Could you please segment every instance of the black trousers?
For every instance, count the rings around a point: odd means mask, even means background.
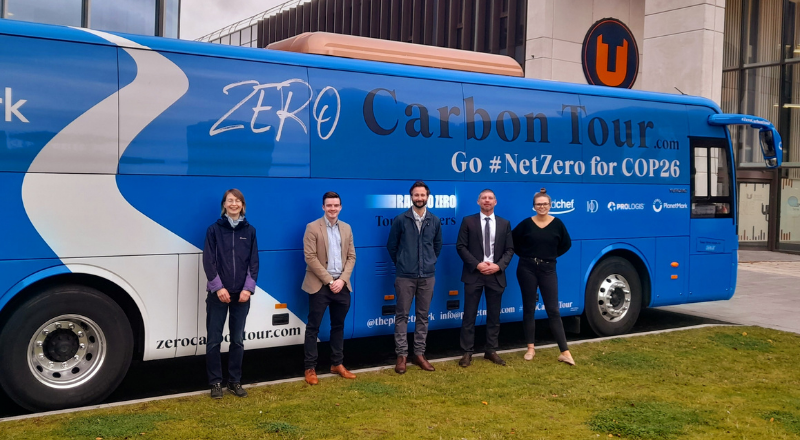
[[[555,262],[535,262],[533,259],[520,259],[517,269],[517,276],[521,289],[523,304],[523,330],[527,344],[534,344],[535,328],[535,320],[534,316],[538,295],[537,288],[541,292],[551,331],[559,347],[562,352],[568,350],[566,338],[560,315],[558,295],[558,281]]]
[[[240,293],[230,293],[231,303],[222,303],[215,292],[208,292],[206,302],[206,317],[207,339],[206,354],[207,374],[210,385],[221,383],[223,379],[222,374],[222,368],[220,351],[223,338],[224,325],[227,317],[229,326],[229,340],[230,340],[228,361],[229,383],[240,383],[242,374],[244,330],[251,303],[250,300],[243,303],[238,302]]]
[[[305,358],[304,363],[305,369],[312,369],[316,367],[318,357],[317,342],[320,325],[326,309],[330,307],[330,317],[331,327],[330,334],[331,360],[332,366],[342,365],[343,359],[343,332],[345,319],[350,307],[351,299],[350,291],[345,285],[338,294],[334,294],[328,285],[324,285],[317,294],[309,294],[309,314],[305,333],[304,346]]]
[[[486,338],[485,353],[494,353],[498,348],[498,342],[500,327],[501,300],[504,288],[500,286],[494,274],[488,276],[480,274],[476,283],[465,283],[464,292],[465,292],[464,311],[460,336],[460,346],[467,353],[474,353],[475,325],[478,308],[482,294],[485,290],[487,312],[486,327]]]

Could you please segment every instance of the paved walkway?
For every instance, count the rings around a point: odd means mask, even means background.
[[[800,255],[795,255],[763,251],[740,251],[739,255],[740,259],[736,292],[731,300],[663,307],[662,309],[746,325],[753,325],[796,333],[800,333]]]

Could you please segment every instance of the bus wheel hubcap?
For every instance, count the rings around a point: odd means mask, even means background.
[[[606,321],[613,322],[617,322],[625,317],[630,307],[631,297],[630,285],[626,279],[621,275],[617,274],[611,274],[604,279],[601,283],[597,293],[597,304],[601,315]]]
[[[105,336],[100,327],[92,320],[84,316],[71,314],[59,316],[46,322],[32,335],[28,347],[28,363],[33,376],[42,383],[53,388],[65,389],[78,386],[93,378],[105,360],[107,346]]]

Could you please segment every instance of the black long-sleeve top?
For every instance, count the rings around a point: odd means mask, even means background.
[[[545,227],[541,228],[534,223],[532,218],[528,217],[517,225],[512,232],[512,237],[514,245],[514,252],[522,258],[536,258],[544,260],[554,261],[569,250],[571,246],[571,239],[567,230],[564,224],[560,219],[556,217]]]

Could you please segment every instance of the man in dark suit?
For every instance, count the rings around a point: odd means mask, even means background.
[[[478,202],[481,212],[464,218],[461,223],[456,246],[457,252],[464,263],[461,280],[465,285],[464,311],[460,339],[460,344],[465,353],[459,362],[460,367],[469,367],[474,349],[475,322],[482,293],[485,289],[487,309],[487,320],[485,358],[499,365],[505,365],[505,361],[497,354],[500,323],[501,297],[506,285],[505,271],[514,253],[511,230],[509,221],[493,214],[497,203],[496,196],[492,190],[486,189],[479,194]]]

